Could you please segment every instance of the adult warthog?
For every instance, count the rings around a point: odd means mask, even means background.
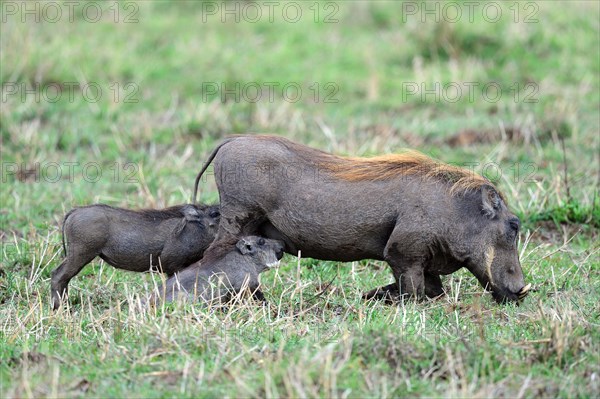
[[[437,296],[443,293],[440,275],[450,274],[463,267],[467,268],[493,296],[498,302],[519,301],[527,295],[530,285],[525,285],[517,249],[519,220],[507,207],[505,199],[490,181],[465,169],[440,163],[416,151],[366,158],[340,157],[274,136],[240,136],[227,139],[214,149],[196,179],[195,193],[201,177],[210,163],[214,161],[215,176],[220,196],[221,220],[217,236],[207,253],[220,241],[255,234],[284,241],[286,252],[323,260],[350,261],[365,259],[385,260],[391,267],[396,283],[369,292],[366,297],[411,296]]]

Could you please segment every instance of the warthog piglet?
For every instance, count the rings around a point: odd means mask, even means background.
[[[159,288],[159,297],[169,301],[180,299],[196,301],[200,300],[207,303],[223,303],[229,301],[235,295],[246,289],[254,294],[257,299],[264,300],[258,289],[259,285],[258,274],[278,264],[284,253],[284,246],[281,241],[255,236],[247,236],[240,239],[235,243],[224,243],[212,253],[211,257],[207,257],[170,277],[164,286]],[[156,296],[150,302],[157,304]]]
[[[53,309],[59,308],[62,295],[66,297],[69,281],[97,256],[116,268],[138,272],[161,271],[170,276],[202,258],[203,254],[215,237],[220,218],[219,207],[215,206],[184,204],[160,210],[147,209],[136,211],[116,208],[99,204],[74,209],[67,213],[63,222],[63,245],[66,257],[57,269],[52,272],[51,286]]]

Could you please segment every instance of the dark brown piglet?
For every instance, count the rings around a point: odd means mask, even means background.
[[[284,254],[284,246],[282,241],[253,236],[245,236],[236,242],[224,243],[210,256],[205,258],[170,277],[164,286],[158,289],[158,295],[154,295],[149,303],[156,304],[161,300],[169,301],[182,300],[201,301],[205,303],[223,303],[228,301],[235,295],[244,290],[252,292],[258,300],[264,300],[258,289],[259,285],[258,275],[262,272],[276,266]]]
[[[161,271],[170,276],[202,258],[204,252],[214,239],[220,219],[219,207],[187,204],[175,206],[160,210],[149,209],[136,211],[117,208],[101,204],[97,204],[74,209],[67,213],[63,222],[63,240],[66,256],[58,268],[53,271],[51,285],[53,308],[58,309],[62,297],[67,295],[68,282],[97,256],[116,268],[138,272]]]

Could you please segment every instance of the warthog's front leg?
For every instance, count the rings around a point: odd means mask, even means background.
[[[403,267],[402,263],[393,262],[389,262],[396,281],[396,282],[370,291],[362,296],[366,299],[382,299],[388,302],[395,302],[401,299],[408,298],[415,298],[420,299],[424,297],[424,294],[428,292],[425,288],[425,279],[422,271],[418,265],[411,268]]]
[[[393,265],[392,268],[394,275],[398,282],[400,289],[399,296],[405,298],[403,297],[422,299],[425,293],[425,283],[423,271],[421,266],[418,262],[417,264],[410,264],[407,266],[399,266]]]
[[[369,300],[374,299],[379,300],[383,300],[387,303],[394,303],[398,301],[399,295],[398,284],[396,282],[380,287],[369,291],[363,295],[363,299],[367,299]]]
[[[369,291],[363,295],[363,299],[369,299],[383,300],[387,303],[396,303],[399,299],[399,294],[398,283],[394,282],[385,286],[379,287]],[[430,298],[435,298],[444,294],[443,286],[439,275],[426,273],[424,274],[425,284],[425,295]]]
[[[435,298],[439,296],[444,294],[444,291],[440,276],[436,274],[432,274],[425,272],[425,293],[427,297],[431,298]]]
[[[425,293],[424,256],[427,252],[424,237],[393,232],[388,242],[384,251],[384,258],[390,266],[395,279],[398,292],[397,295],[401,298],[413,297],[418,299],[423,297]]]
[[[402,271],[398,266],[391,266],[396,280],[396,282],[371,290],[363,295],[363,299],[373,299],[384,300],[388,303],[393,303],[405,298],[414,298],[421,299],[426,292],[423,274],[406,272],[406,270]]]

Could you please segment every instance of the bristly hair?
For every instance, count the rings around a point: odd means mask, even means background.
[[[203,258],[199,261],[201,265],[200,267],[204,267],[217,261],[222,259],[226,255],[232,251],[236,250],[236,245],[240,238],[230,238],[226,240],[215,240],[211,246],[205,251]]]
[[[339,162],[332,164],[330,169],[336,177],[350,181],[379,180],[386,180],[402,176],[413,176],[450,184],[450,193],[454,194],[476,189],[484,185],[492,185],[490,181],[472,171],[457,166],[445,164],[435,160],[417,151],[408,150],[402,153],[382,155],[370,158],[360,158],[356,157],[340,158]]]
[[[182,218],[186,216],[182,209],[186,206],[191,206],[195,207],[201,211],[205,211],[212,207],[217,205],[185,204],[177,205],[162,209],[144,209],[132,210],[130,209],[113,207],[105,204],[96,204],[92,205],[89,205],[76,208],[101,207],[115,210],[123,212],[136,214],[148,219],[154,219],[165,220],[175,218]]]
[[[139,209],[134,212],[138,213],[143,216],[151,218],[160,219],[182,218],[186,216],[183,211],[184,204],[180,205],[177,205],[162,209]]]
[[[404,176],[412,176],[444,183],[448,185],[449,193],[455,195],[478,189],[485,185],[492,186],[505,201],[503,196],[488,179],[470,170],[438,161],[414,150],[406,150],[398,154],[389,154],[367,158],[357,157],[346,157],[338,156],[309,147],[295,143],[287,139],[275,136],[253,136],[260,139],[273,140],[304,159],[308,162],[326,170],[334,177],[349,181],[376,181],[387,180]]]

